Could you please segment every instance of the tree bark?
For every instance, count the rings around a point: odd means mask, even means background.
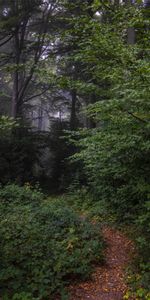
[[[11,116],[14,118],[18,117],[17,116],[17,104],[18,100],[17,102],[18,94],[18,75],[16,71],[14,74],[13,89],[12,95],[11,108]]]
[[[17,25],[16,27],[16,31],[14,36],[13,45],[15,58],[14,59],[14,68],[15,68],[13,76],[13,86],[12,97],[11,110],[11,114],[13,118],[16,118],[17,116],[18,97],[19,81],[19,71],[18,69],[20,61],[20,57],[19,42],[19,29]]]
[[[77,98],[76,91],[74,88],[71,92],[71,108],[70,123],[70,128],[71,130],[75,130],[77,128],[77,124],[76,109],[76,104]]]
[[[135,29],[133,27],[129,27],[127,30],[127,44],[130,45],[134,45],[135,43],[135,36],[136,38],[135,33]],[[126,6],[133,5],[133,1],[131,0],[125,0],[125,4],[128,5]]]
[[[132,27],[131,27],[127,29],[127,44],[130,45],[134,45],[135,43],[135,29]]]

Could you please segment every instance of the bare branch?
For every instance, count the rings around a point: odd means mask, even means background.
[[[46,90],[47,92],[49,88],[45,89],[43,89],[45,90],[40,93],[33,95],[29,97],[24,100],[24,103],[29,101],[33,99],[34,98],[39,97],[45,93],[46,93]]]
[[[13,38],[14,34],[12,35],[8,38],[6,38],[8,39],[4,41],[0,44],[0,48],[1,47],[8,42]],[[2,39],[6,39],[4,38],[6,37],[2,38]]]

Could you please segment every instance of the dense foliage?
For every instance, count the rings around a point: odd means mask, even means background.
[[[34,206],[40,205],[40,203],[44,200],[45,196],[44,195],[41,191],[37,185],[37,187],[33,187],[29,184],[31,183],[26,183],[25,185],[21,187],[15,184],[8,184],[4,186],[5,187],[0,186],[0,200],[1,198],[0,204],[8,210],[15,205],[20,205],[18,206],[30,204]]]
[[[48,190],[53,187],[60,192],[71,182],[69,189],[69,206],[73,205],[76,210],[89,210],[91,216],[106,222],[111,218],[121,224],[127,224],[137,228],[135,238],[139,255],[135,270],[139,274],[136,288],[141,287],[141,298],[147,291],[149,278],[148,270],[150,210],[149,203],[150,186],[149,177],[150,151],[150,117],[149,113],[150,107],[150,61],[149,40],[150,16],[149,1],[102,1],[98,0],[76,1],[34,1],[33,8],[31,1],[14,1],[8,1],[8,6],[3,0],[0,6],[1,22],[0,46],[1,68],[1,90],[0,99],[5,103],[3,112],[10,111],[7,106],[10,100],[12,117],[0,117],[0,192],[0,236],[1,292],[4,296],[16,299],[53,297],[56,292],[62,292],[69,279],[77,275],[84,276],[89,274],[92,262],[102,257],[102,241],[96,227],[83,220],[62,202],[47,200],[41,191],[32,188],[30,184],[39,180],[41,186]],[[63,138],[65,129],[71,129],[67,143]],[[70,154],[72,165],[67,165]],[[42,133],[42,128],[48,130]],[[49,123],[51,128],[46,128]]]
[[[20,118],[16,121],[12,118],[2,116],[0,119],[0,145],[1,143],[0,152],[0,182],[5,185],[9,182],[16,182],[21,185],[27,182],[33,183],[40,182],[42,187],[50,192],[61,189],[63,190],[70,180],[68,176],[68,172],[72,173],[69,169],[65,160],[72,152],[72,146],[69,146],[63,138],[64,134],[63,130],[68,128],[68,122],[56,120],[53,123],[49,132],[35,132],[27,125],[20,123]]]
[[[148,203],[150,188],[149,182],[150,132],[149,117],[150,103],[149,98],[150,90],[149,86],[150,70],[148,44],[148,29],[149,24],[148,11],[140,10],[134,8],[125,7],[115,11],[111,11],[102,24],[94,20],[80,19],[78,24],[85,27],[81,42],[79,42],[79,51],[75,51],[73,55],[76,61],[84,66],[83,73],[80,84],[86,95],[95,92],[97,102],[93,104],[89,105],[87,109],[87,114],[95,124],[94,128],[81,130],[73,134],[70,134],[70,141],[79,147],[79,151],[71,158],[73,162],[84,163],[83,172],[87,179],[88,183],[87,187],[91,195],[92,200],[91,205],[91,214],[102,218],[106,217],[108,212],[114,215],[117,221],[122,222],[131,223],[138,227],[137,244],[140,250],[140,254],[141,260],[138,272],[141,272],[141,286],[148,288],[148,270],[149,266],[147,262],[149,249],[149,201]],[[135,30],[137,43],[133,42],[131,46],[127,42],[130,37],[125,29],[129,26],[133,26],[131,30]],[[130,16],[129,22],[124,19],[126,15]],[[76,23],[75,28],[81,28]],[[118,23],[118,16],[121,21]],[[91,89],[88,88],[90,83]],[[88,76],[88,80],[84,79]]]
[[[0,264],[1,268],[0,281],[0,289],[2,296],[6,295],[12,299],[20,295],[20,299],[25,299],[29,294],[29,298],[36,297],[36,299],[51,297],[57,292],[63,292],[64,286],[68,283],[70,279],[77,275],[83,278],[88,277],[91,271],[91,263],[98,259],[102,262],[103,256],[102,252],[103,246],[99,231],[99,228],[86,221],[81,220],[79,216],[77,215],[61,201],[55,201],[51,199],[44,202],[42,201],[43,197],[42,192],[30,189],[29,184],[21,188],[14,185],[10,185],[0,189],[0,197],[1,201],[0,208],[0,238],[1,242],[0,249]]]
[[[101,23],[98,21],[86,19],[85,31],[79,44],[79,51],[75,51],[74,58],[82,64],[85,64],[84,71],[85,77],[88,71],[90,81],[97,96],[97,101],[89,106],[87,110],[87,115],[94,121],[96,129],[84,129],[75,134],[75,144],[80,147],[81,151],[77,154],[75,154],[74,159],[79,159],[84,161],[84,167],[89,183],[91,189],[97,199],[102,200],[121,217],[128,217],[134,213],[138,213],[138,209],[144,204],[147,199],[149,190],[149,181],[148,177],[149,169],[149,155],[150,151],[149,134],[149,116],[148,112],[150,108],[149,95],[150,91],[149,84],[150,74],[149,53],[147,50],[147,31],[142,26],[145,21],[145,15],[134,9],[130,11],[131,17],[130,23],[136,27],[138,23],[137,40],[142,30],[145,39],[141,40],[135,45],[130,46],[125,43],[125,36],[122,35],[122,31],[125,25],[125,16],[130,10],[122,9],[117,12],[123,15],[120,18],[122,28],[118,29],[118,16],[116,12],[112,12],[113,22],[107,22]],[[88,83],[82,79],[83,85],[88,87]],[[118,30],[116,32],[115,25]],[[140,54],[142,51],[142,59]]]

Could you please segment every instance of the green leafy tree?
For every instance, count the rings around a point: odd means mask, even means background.
[[[119,18],[115,11],[111,11],[112,23],[106,21],[103,23],[95,20],[91,20],[83,24],[85,29],[79,45],[79,49],[75,53],[74,59],[88,65],[84,68],[85,76],[90,73],[92,85],[96,92],[99,99],[96,103],[89,106],[87,111],[89,116],[93,119],[96,124],[96,129],[84,131],[77,134],[78,138],[76,144],[81,147],[81,152],[75,155],[74,158],[83,160],[86,172],[92,192],[97,198],[102,200],[112,209],[116,211],[121,218],[138,211],[145,202],[148,196],[149,186],[148,174],[149,170],[148,166],[149,160],[149,116],[148,112],[150,107],[149,96],[149,80],[150,76],[149,69],[149,53],[147,50],[147,30],[145,25],[150,20],[146,17],[145,10],[137,7],[128,6],[118,7]],[[126,38],[129,22],[137,31],[137,43],[134,45],[129,45]],[[87,89],[89,85],[82,81],[81,87]],[[125,20],[126,15],[130,15],[130,21]]]

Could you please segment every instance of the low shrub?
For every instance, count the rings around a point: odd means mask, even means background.
[[[21,187],[15,184],[8,184],[4,186],[5,187],[0,186],[0,203],[9,208],[8,203],[10,206],[10,204],[14,205],[14,203],[20,205],[18,204],[24,205],[29,204],[36,205],[34,204],[39,204],[45,197],[44,195],[38,187],[33,187],[28,183],[25,184],[25,185]]]
[[[138,282],[141,287],[146,291],[149,291],[150,281],[150,264],[149,260],[150,248],[150,201],[148,201],[144,206],[144,208],[141,213],[136,222],[136,224],[138,228],[138,236],[136,240],[139,252],[139,260],[137,266],[138,264],[138,271],[140,275],[138,279]]]
[[[149,300],[150,298],[150,293],[149,289],[150,283],[150,265],[149,261],[150,245],[150,201],[146,201],[148,202],[143,206],[139,212],[139,214],[136,219],[135,222],[134,231],[132,227],[131,229],[130,227],[130,233],[135,242],[137,255],[136,255],[134,260],[132,266],[129,267],[128,272],[129,273],[128,280],[128,286],[130,286],[130,290],[128,290],[124,297],[124,299],[129,299],[131,298],[139,300]]]
[[[65,196],[65,199],[69,205],[70,206],[74,208],[76,210],[82,212],[82,211],[85,212],[85,211],[88,212],[88,211],[93,205],[93,200],[91,196],[88,191],[88,189],[84,186],[70,185]]]
[[[99,232],[99,228],[85,220],[84,221],[69,208],[64,206],[63,202],[50,200],[42,203],[33,208],[31,204],[21,205],[16,202],[13,203],[14,210],[7,209],[3,215],[1,213],[0,226],[0,266],[1,270],[0,277],[0,289],[1,295],[7,295],[8,299],[13,299],[14,295],[31,295],[37,299],[47,299],[48,295],[52,299],[56,291],[62,291],[65,286],[69,282],[69,278],[74,278],[74,276],[85,278],[91,273],[91,263],[97,260],[102,261],[103,257],[102,253],[103,245],[102,239]],[[8,201],[7,205],[10,205]]]
[[[136,224],[138,227],[140,237],[138,239],[137,237],[137,242],[139,250],[140,253],[145,263],[146,261],[146,264],[149,256],[150,250],[150,199],[144,206],[144,207],[136,221]]]

